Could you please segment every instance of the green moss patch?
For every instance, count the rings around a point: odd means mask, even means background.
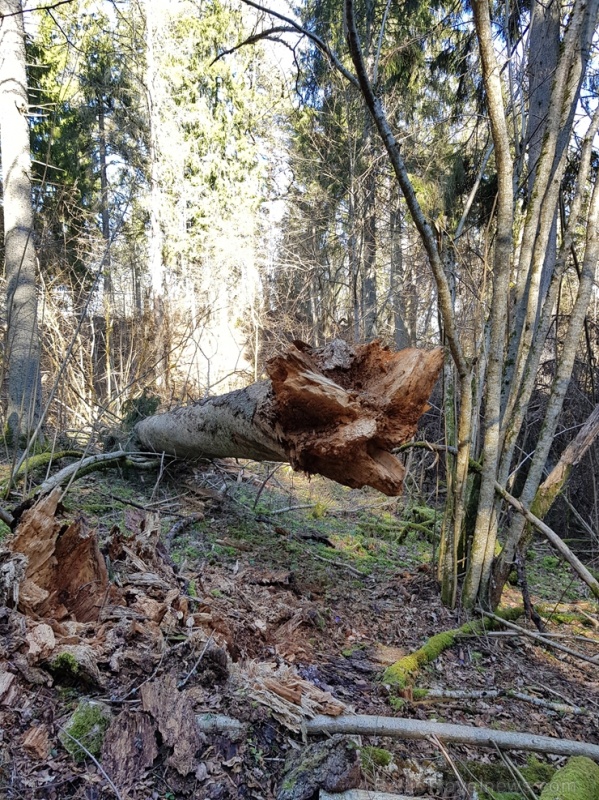
[[[551,780],[543,790],[540,796],[540,800],[597,800],[599,796],[599,766],[589,758],[580,756],[569,759],[565,766],[556,772]]]
[[[77,762],[82,762],[90,754],[95,757],[99,756],[106,731],[111,721],[110,711],[103,704],[86,699],[80,702],[69,720],[60,733],[59,738],[63,746]]]

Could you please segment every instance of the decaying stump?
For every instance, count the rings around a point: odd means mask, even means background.
[[[289,462],[295,469],[323,475],[350,487],[371,486],[392,497],[401,493],[405,469],[391,451],[412,437],[443,363],[443,351],[439,348],[429,351],[410,349],[393,352],[376,342],[352,347],[342,340],[335,340],[323,348],[313,349],[299,341],[267,363],[268,381],[144,420],[137,425],[136,434],[143,448],[185,459],[235,457]]]

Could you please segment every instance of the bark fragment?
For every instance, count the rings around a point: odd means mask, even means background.
[[[195,754],[204,741],[196,726],[191,697],[187,691],[178,691],[174,676],[166,676],[163,678],[146,683],[141,688],[141,695],[143,710],[149,712],[156,722],[165,744],[173,748],[173,752],[166,762],[182,775],[187,775],[196,768]]]
[[[28,560],[24,579],[19,588],[19,610],[26,614],[59,620],[71,617],[80,622],[97,621],[104,605],[117,600],[118,590],[110,584],[105,563],[99,550],[96,535],[86,529],[83,519],[78,519],[65,528],[55,516],[62,491],[57,488],[22,515],[16,535],[6,543],[12,552],[23,554]]]
[[[131,710],[124,710],[112,723],[105,736],[102,749],[102,763],[108,774],[119,789],[124,789],[135,784],[143,775],[146,769],[151,766],[158,753],[156,738],[156,724],[147,713]]]

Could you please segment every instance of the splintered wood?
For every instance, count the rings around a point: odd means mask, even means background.
[[[285,353],[270,360],[267,365],[275,400],[276,436],[282,443],[294,468],[311,473],[318,473],[354,488],[369,485],[390,496],[398,495],[402,490],[405,469],[391,451],[414,435],[419,418],[429,408],[427,401],[443,364],[443,351],[440,347],[431,351],[412,349],[393,352],[376,342],[352,347],[339,339],[318,351],[298,342]]]
[[[58,620],[70,617],[80,622],[97,621],[102,609],[107,603],[114,602],[119,594],[118,590],[110,583],[104,559],[100,553],[96,535],[86,529],[82,519],[77,519],[67,527],[55,516],[62,492],[59,487],[22,514],[15,537],[10,542],[11,552],[22,554],[27,560],[24,578],[19,587],[19,608],[23,613],[52,618]]]

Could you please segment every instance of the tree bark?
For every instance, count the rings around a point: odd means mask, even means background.
[[[350,487],[371,486],[390,496],[401,494],[405,469],[392,450],[413,436],[443,362],[443,349],[429,351],[408,349],[395,353],[375,342],[351,347],[343,341],[335,340],[323,348],[313,349],[298,341],[266,364],[270,380],[186,407],[143,420],[135,429],[142,447],[186,459],[232,457],[290,462],[295,469],[321,474]]]
[[[599,761],[599,745],[596,744],[511,731],[503,731],[491,729],[394,717],[371,716],[365,715],[354,716],[346,715],[331,717],[320,715],[306,722],[307,735],[340,733],[349,735],[354,734],[366,736],[385,736],[404,739],[422,739],[435,734],[442,742],[453,742],[478,746],[541,752],[563,755],[583,755]]]
[[[29,129],[27,121],[28,104],[25,41],[21,0],[0,0],[0,144],[2,157],[5,252],[5,268],[7,291],[7,317],[5,391],[7,399],[7,416],[8,428],[12,434],[27,433],[34,429],[40,414],[41,386],[39,372],[40,346],[37,317],[36,271],[31,190]]]

